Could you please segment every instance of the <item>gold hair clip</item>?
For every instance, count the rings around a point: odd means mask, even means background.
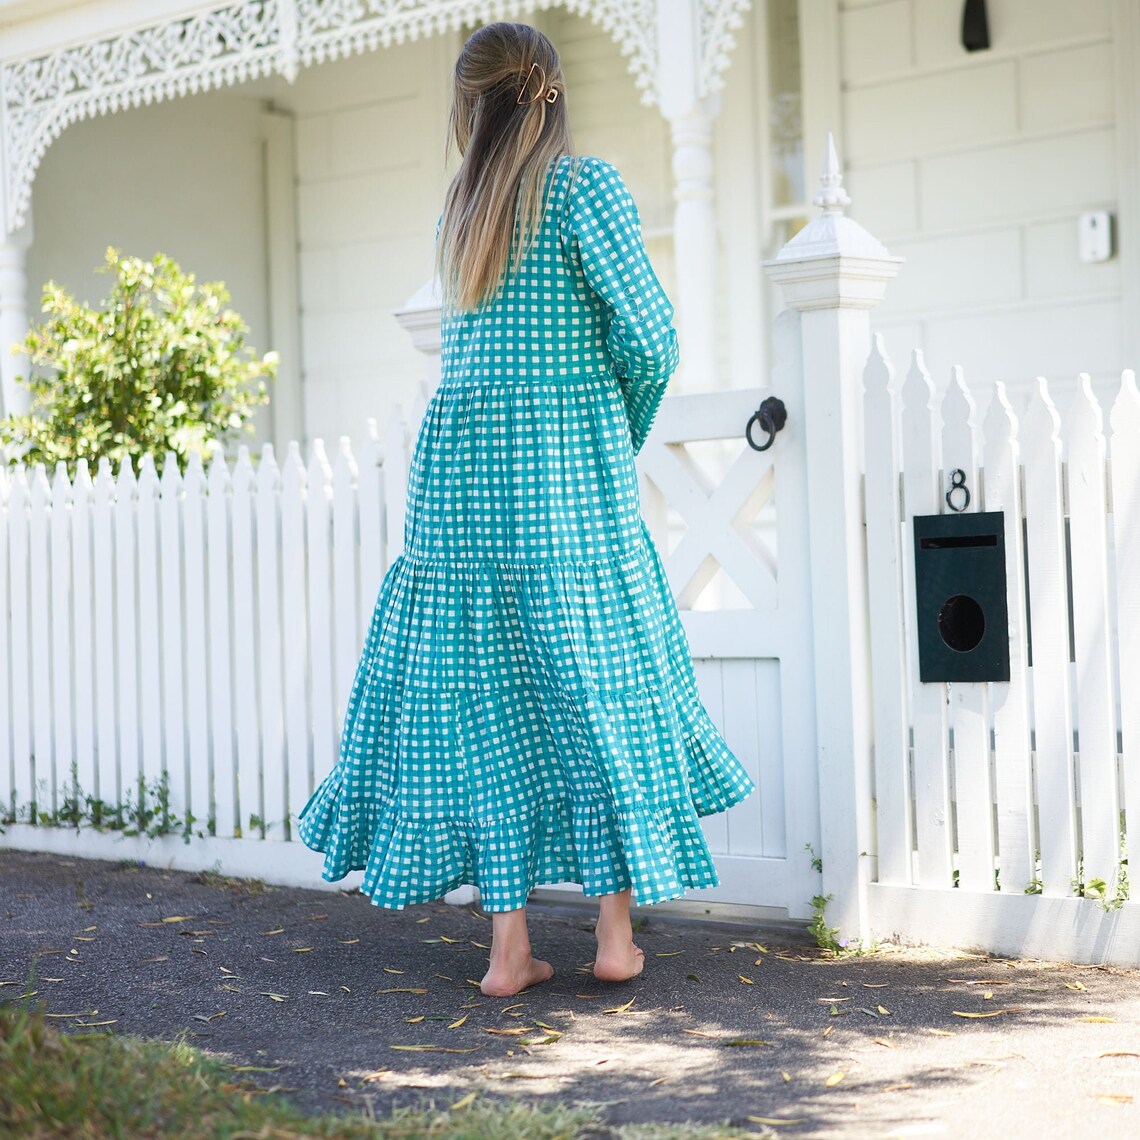
[[[545,72],[535,61],[531,66],[524,79],[518,96],[516,100],[516,105],[528,105],[541,99],[552,105],[557,100],[559,93],[552,85],[548,90]],[[541,79],[536,93],[530,99],[524,99],[531,77],[537,69],[540,73]]]

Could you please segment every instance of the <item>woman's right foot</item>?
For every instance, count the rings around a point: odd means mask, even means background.
[[[598,950],[593,967],[593,973],[598,980],[606,982],[620,982],[629,980],[641,974],[644,967],[644,951],[633,943],[631,932],[621,931],[612,932],[602,929],[600,923],[596,933],[598,940]]]

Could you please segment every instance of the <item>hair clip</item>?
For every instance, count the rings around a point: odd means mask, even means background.
[[[553,87],[547,88],[547,82],[545,72],[535,61],[531,66],[524,79],[518,96],[516,100],[516,105],[528,105],[542,99],[549,104],[553,104],[558,99],[559,91]],[[536,93],[528,99],[524,99],[531,77],[537,69],[540,73],[541,79]]]

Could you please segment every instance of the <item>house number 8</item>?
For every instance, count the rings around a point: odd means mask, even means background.
[[[966,473],[961,469],[954,469],[950,475],[950,486],[946,493],[945,498],[948,507],[955,512],[965,511],[969,506],[971,498],[970,492],[966,484]],[[955,503],[955,491],[961,491],[961,500],[960,505]]]

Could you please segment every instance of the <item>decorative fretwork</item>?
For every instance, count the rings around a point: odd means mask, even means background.
[[[292,80],[299,64],[308,65],[500,18],[508,18],[559,5],[598,24],[618,43],[646,103],[656,101],[657,11],[655,0],[240,0],[202,12],[58,50],[40,57],[10,60],[0,64],[3,121],[5,222],[8,233],[20,228],[26,216],[35,172],[47,149],[67,126],[84,118],[232,84],[276,72]],[[702,43],[712,50],[710,75],[723,69],[732,13],[744,0],[704,1],[711,13]]]
[[[700,0],[700,57],[699,84],[702,94],[708,94],[722,90],[724,83],[723,76],[729,65],[731,52],[735,44],[736,34],[743,23],[743,14],[750,6],[751,0]]]
[[[277,0],[246,0],[184,18],[59,50],[43,57],[5,62],[0,73],[3,95],[6,222],[9,233],[19,228],[25,218],[35,172],[48,147],[68,125],[87,117],[232,84],[282,69],[277,56],[280,41]]]

